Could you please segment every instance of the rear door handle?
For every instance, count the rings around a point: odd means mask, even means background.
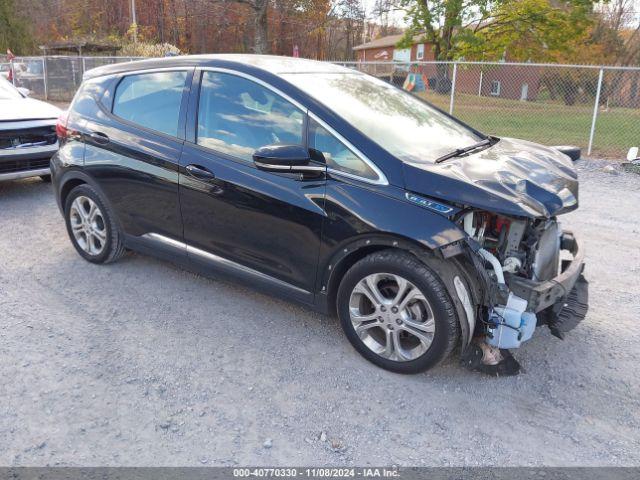
[[[215,175],[211,171],[203,167],[198,165],[191,164],[186,166],[186,170],[188,174],[200,180],[206,181],[215,180]]]
[[[92,140],[98,144],[108,144],[110,140],[108,136],[105,134],[101,132],[90,132],[88,135]]]

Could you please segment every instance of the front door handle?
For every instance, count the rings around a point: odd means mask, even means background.
[[[186,166],[186,170],[188,174],[200,180],[206,181],[215,180],[215,175],[211,171],[203,167],[198,165],[191,164]]]
[[[101,132],[90,132],[88,135],[95,143],[103,145],[108,144],[110,140],[108,136],[105,134]]]

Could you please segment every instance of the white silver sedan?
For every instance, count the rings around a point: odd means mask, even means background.
[[[58,149],[58,143],[56,133],[56,122],[62,111],[51,104],[28,97],[28,90],[18,88],[0,76],[0,181],[30,177],[39,176],[46,180],[50,179],[49,161],[51,157]]]

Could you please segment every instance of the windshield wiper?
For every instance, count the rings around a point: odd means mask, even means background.
[[[477,149],[490,146],[497,142],[499,138],[493,137],[489,137],[476,143],[463,148],[459,148],[436,159],[434,163],[441,163],[451,158],[458,157]]]

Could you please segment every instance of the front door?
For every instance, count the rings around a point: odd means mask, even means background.
[[[199,96],[190,103],[190,111],[197,106],[197,115],[190,115],[190,126],[180,164],[180,201],[184,227],[184,238],[189,256],[201,265],[233,270],[263,282],[285,288],[302,301],[312,301],[320,242],[325,186],[325,178],[307,178],[292,174],[278,174],[257,170],[252,161],[252,153],[262,146],[276,144],[305,144],[306,112],[273,90],[249,78],[228,72],[204,71],[193,81],[200,84]]]

